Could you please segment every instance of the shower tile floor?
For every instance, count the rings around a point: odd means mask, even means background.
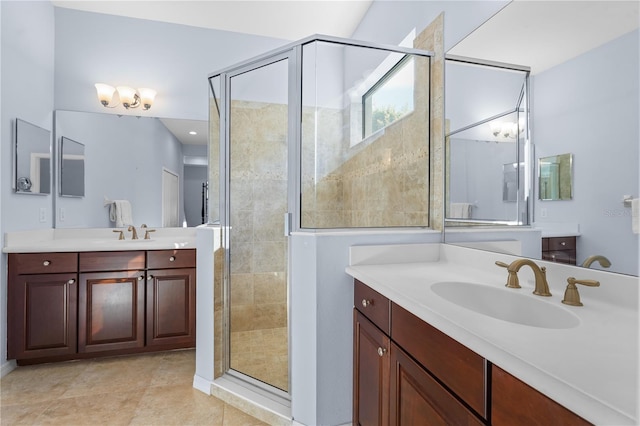
[[[281,389],[287,392],[289,379],[288,374],[288,336],[287,327],[235,332],[231,332],[231,368]]]
[[[0,380],[0,424],[5,425],[231,425],[245,426],[266,424],[256,419],[212,396],[208,396],[192,387],[195,364],[195,350],[185,350],[159,353],[19,367]]]

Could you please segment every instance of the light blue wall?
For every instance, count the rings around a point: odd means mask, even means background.
[[[94,84],[100,82],[112,85],[127,85],[133,87],[150,87],[157,90],[156,102],[148,113],[135,110],[128,113],[135,115],[208,120],[208,74],[287,43],[279,39],[137,19],[60,8],[56,8],[55,109],[117,113],[101,107],[97,100]],[[118,113],[123,113],[124,109],[118,108]]]
[[[13,174],[13,135],[16,118],[20,118],[48,130],[52,130],[52,120],[54,84],[54,47],[53,43],[54,25],[54,10],[50,2],[31,2],[1,1],[0,6],[1,16],[0,35],[1,75],[0,88],[2,108],[0,115],[0,139],[2,143],[0,149],[0,218],[0,237],[4,247],[4,236],[6,232],[29,229],[48,228],[52,227],[51,195],[41,196],[14,194],[11,183]],[[0,264],[1,290],[0,300],[2,311],[0,322],[0,358],[2,372],[6,372],[6,298],[7,284],[6,255],[2,253],[2,260]],[[45,209],[45,222],[39,222],[40,209]]]
[[[581,235],[577,240],[578,264],[590,255],[600,254],[608,257],[616,271],[638,275],[638,235],[631,232],[631,209],[623,206],[622,199],[625,194],[639,197],[639,88],[639,32],[636,30],[567,62],[534,76],[532,80],[532,138],[536,147],[536,158],[567,153],[573,153],[574,188],[573,199],[568,201],[535,201],[535,219],[537,223],[554,222],[566,222],[579,223]],[[546,217],[542,217],[541,211],[546,208]]]

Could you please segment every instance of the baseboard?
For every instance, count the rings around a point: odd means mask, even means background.
[[[12,371],[16,368],[17,368],[17,365],[15,360],[4,362],[0,368],[0,377],[3,377]]]
[[[211,390],[212,382],[201,377],[197,375],[194,375],[193,382],[193,388],[194,388],[208,395],[211,395]]]

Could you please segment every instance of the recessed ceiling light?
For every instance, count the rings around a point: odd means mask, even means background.
[[[189,134],[192,135],[197,135],[197,132],[195,131],[189,131]]]

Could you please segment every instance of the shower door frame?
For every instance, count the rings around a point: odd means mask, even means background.
[[[286,392],[241,372],[231,368],[230,319],[231,303],[231,279],[230,266],[231,262],[230,239],[231,201],[230,185],[231,181],[231,161],[230,157],[231,133],[231,79],[258,69],[269,66],[282,61],[287,61],[288,74],[287,95],[289,105],[297,105],[300,100],[295,87],[297,79],[296,64],[300,62],[293,59],[300,50],[294,47],[286,51],[273,54],[236,67],[232,70],[219,73],[220,79],[221,104],[220,115],[220,139],[221,143],[220,162],[220,197],[224,202],[220,209],[220,221],[224,251],[223,300],[223,374],[249,384],[258,390],[269,394],[278,399],[280,403],[288,404],[290,400],[291,376],[291,352],[290,347],[291,335],[289,302],[290,298],[290,285],[289,281],[290,273],[289,254],[286,259],[287,314],[288,370],[288,384]],[[290,141],[297,140],[296,135],[300,128],[294,124],[299,120],[292,119],[291,107],[288,107],[287,140],[287,212],[293,211],[295,202],[295,188],[292,188],[291,181],[296,172],[292,167],[296,167],[297,150]],[[285,236],[288,237],[291,229],[290,222],[291,213],[286,213]],[[290,250],[288,242],[286,250]]]
[[[245,375],[230,369],[230,279],[229,275],[230,255],[229,251],[230,189],[230,161],[229,148],[231,131],[229,118],[231,110],[230,78],[284,60],[288,61],[288,156],[287,197],[288,211],[283,219],[285,224],[285,235],[289,236],[293,232],[315,232],[310,228],[301,228],[301,208],[300,203],[301,181],[302,85],[302,52],[305,45],[315,42],[322,42],[354,47],[358,47],[432,58],[435,52],[425,50],[349,39],[323,35],[313,35],[210,74],[207,79],[220,78],[219,96],[220,132],[219,186],[220,190],[220,226],[222,230],[222,243],[224,250],[223,301],[223,337],[224,341],[223,358],[223,377],[229,376],[250,386],[259,393],[283,405],[290,405],[292,383],[291,370],[292,348],[290,316],[291,285],[290,281],[291,273],[291,247],[288,243],[287,272],[287,317],[288,339],[288,391],[286,392]],[[340,231],[345,229],[322,229],[323,232]]]

